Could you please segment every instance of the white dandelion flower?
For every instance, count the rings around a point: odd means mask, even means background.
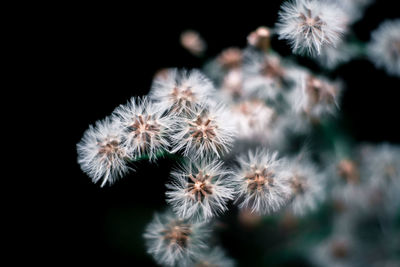
[[[143,98],[138,98],[132,97],[130,101],[125,105],[121,105],[115,110],[113,114],[116,120],[119,120],[124,133],[126,146],[131,157],[136,158],[146,155],[148,156],[150,160],[154,159],[159,151],[167,150],[169,145],[170,128],[173,123],[173,119],[171,115],[165,114],[157,107],[145,97]]]
[[[321,175],[317,172],[316,168],[310,161],[305,159],[295,158],[287,162],[287,167],[285,168],[288,176],[289,183],[291,187],[292,191],[291,198],[290,207],[294,214],[299,215],[303,215],[316,209],[318,204],[323,200],[324,196],[323,188],[322,183],[322,179]]]
[[[78,161],[83,171],[89,175],[94,183],[102,180],[101,186],[104,186],[107,182],[111,185],[119,178],[123,176],[129,169],[126,164],[127,154],[126,148],[124,145],[124,137],[120,125],[108,117],[106,119],[96,122],[95,126],[90,125],[89,129],[85,132],[81,141],[77,145]]]
[[[191,112],[192,114],[186,118],[182,117],[176,122],[176,132],[172,135],[174,146],[172,153],[182,150],[184,155],[194,159],[210,157],[214,156],[221,157],[223,153],[228,151],[233,141],[234,134],[234,129],[227,110],[222,105],[212,105],[208,107],[204,106],[195,109]]]
[[[232,267],[236,266],[235,261],[232,259],[226,256],[224,251],[222,248],[218,247],[214,247],[214,248],[207,251],[206,251],[199,256],[197,258],[190,266],[201,267]]]
[[[235,174],[235,180],[238,185],[237,187],[238,195],[236,202],[240,202],[239,208],[250,209],[252,212],[260,214],[267,214],[279,210],[282,206],[286,204],[291,191],[290,186],[282,170],[282,160],[276,158],[279,156],[277,152],[271,153],[264,150],[256,150],[256,153],[249,151],[247,158],[243,156],[237,158],[239,166]]]
[[[167,202],[171,205],[173,210],[179,217],[197,222],[206,221],[228,209],[226,205],[227,201],[233,199],[234,193],[234,186],[230,176],[232,173],[223,167],[223,163],[218,161],[213,161],[209,163],[202,161],[200,163],[194,162],[189,162],[181,166],[181,169],[172,172],[172,182],[166,185],[169,190],[166,192]]]
[[[326,46],[331,46],[335,47],[341,40],[342,36],[346,31],[348,20],[347,16],[338,6],[334,1],[316,0],[293,0],[284,3],[279,14],[279,21],[277,26],[280,39],[286,39],[291,43],[294,53],[306,54],[307,53],[313,56],[320,54],[322,48]]]
[[[172,212],[168,211],[160,215],[155,213],[152,221],[147,225],[144,235],[148,253],[152,255],[158,264],[166,266],[174,266],[178,264],[183,264],[191,262],[204,250],[208,249],[206,243],[209,233],[207,229],[207,225],[203,223],[191,223],[176,217]]]
[[[204,103],[206,103],[215,91],[212,82],[198,70],[187,71],[185,70],[179,71],[176,69],[171,69],[165,77],[157,77],[153,82],[151,90],[149,94],[151,99],[155,101],[162,111],[169,111],[177,115],[189,113],[195,108]]]
[[[400,19],[395,19],[397,20],[386,21],[381,24],[378,29],[372,32],[372,37],[370,42],[368,46],[368,54],[372,62],[374,62],[377,67],[384,68],[389,74],[399,76],[400,78]]]

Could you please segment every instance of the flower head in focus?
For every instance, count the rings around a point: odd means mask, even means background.
[[[172,151],[173,153],[182,150],[184,155],[193,159],[219,157],[224,153],[228,151],[233,141],[234,133],[234,129],[227,110],[222,105],[211,105],[197,108],[192,111],[190,116],[181,118],[177,121],[175,133],[172,135],[174,147]]]
[[[111,118],[107,117],[106,119],[96,122],[95,126],[90,126],[88,130],[84,133],[82,140],[77,145],[78,161],[83,171],[89,175],[94,183],[102,180],[101,186],[104,186],[107,182],[111,185],[119,178],[125,174],[128,170],[126,163],[127,155],[127,151],[124,142],[124,136],[121,128],[118,122],[112,120]]]
[[[190,113],[195,108],[204,103],[208,102],[210,97],[214,94],[214,90],[212,82],[198,70],[187,71],[185,70],[179,71],[176,69],[172,69],[165,75],[156,77],[153,82],[149,97],[164,111],[168,111],[174,114],[183,115]]]
[[[331,46],[335,47],[341,40],[342,35],[346,32],[348,18],[341,8],[333,1],[323,0],[319,1],[315,0],[293,0],[284,3],[279,14],[278,32],[281,39],[286,39],[290,42],[295,53],[305,54],[309,54],[313,56],[320,54],[322,48],[326,46]]]
[[[245,209],[249,208],[252,212],[260,214],[267,214],[278,210],[287,203],[288,197],[290,194],[291,189],[283,172],[282,167],[282,160],[277,158],[277,152],[271,153],[264,150],[258,150],[254,152],[249,151],[248,155],[239,157],[238,160],[239,166],[235,174],[235,180],[237,184],[238,198],[235,202],[240,202],[239,207]]]
[[[131,157],[136,158],[147,155],[151,161],[156,157],[156,153],[162,150],[167,150],[169,145],[169,140],[170,128],[172,123],[172,119],[171,115],[165,114],[156,106],[145,97],[141,99],[133,97],[126,105],[119,106],[114,112],[115,120],[119,120],[125,137],[125,143],[128,151]]]
[[[174,266],[179,263],[180,264],[189,263],[199,255],[203,250],[207,249],[206,241],[208,234],[207,225],[203,223],[191,223],[176,217],[172,212],[168,211],[162,214],[155,214],[152,221],[147,225],[144,235],[148,253],[152,255],[157,262],[157,263],[168,266]]]
[[[196,222],[207,221],[216,215],[223,212],[227,209],[226,205],[227,201],[233,198],[234,194],[234,186],[230,178],[231,172],[227,170],[222,166],[222,162],[215,161],[208,163],[203,161],[199,163],[195,162],[189,162],[181,167],[182,168],[171,173],[173,178],[170,184],[167,184],[167,202],[172,205],[174,212],[180,217]]]

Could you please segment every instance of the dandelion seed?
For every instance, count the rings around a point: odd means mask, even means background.
[[[384,68],[389,74],[394,75],[400,77],[400,19],[395,19],[397,20],[386,21],[381,24],[378,29],[372,32],[372,37],[370,42],[368,46],[368,55],[373,63],[374,62],[377,67]]]
[[[204,103],[207,103],[215,91],[210,80],[206,77],[198,70],[186,71],[185,70],[179,71],[176,68],[169,71],[166,77],[157,77],[154,81],[150,93],[150,98],[155,101],[161,110],[171,112],[178,115],[183,114],[189,114],[194,109]]]
[[[207,230],[207,225],[203,223],[191,223],[177,217],[168,211],[163,214],[156,214],[151,222],[146,228],[144,235],[148,253],[152,255],[158,264],[170,266],[192,262],[203,250],[207,249],[206,240],[209,234]]]
[[[253,212],[260,214],[267,214],[279,210],[282,206],[286,204],[291,190],[286,178],[283,174],[282,167],[282,161],[277,159],[277,152],[271,153],[264,150],[258,150],[254,153],[250,151],[247,157],[238,157],[239,168],[236,170],[235,179],[238,185],[237,189],[239,195],[236,202],[240,201],[239,208],[249,208]]]
[[[207,221],[216,215],[222,213],[227,209],[226,205],[227,201],[233,198],[234,194],[233,182],[230,178],[231,172],[222,167],[222,162],[215,161],[208,163],[203,161],[199,163],[189,162],[179,169],[171,173],[173,178],[170,184],[167,184],[167,202],[173,207],[173,211],[180,217],[196,222]]]
[[[147,155],[151,161],[156,157],[156,153],[160,151],[167,150],[169,145],[169,135],[171,131],[170,128],[173,122],[172,116],[163,114],[158,108],[145,97],[141,99],[133,97],[126,105],[122,105],[115,110],[114,113],[115,119],[120,121],[124,133],[126,146],[131,157],[136,158]]]
[[[279,14],[278,32],[281,39],[286,39],[291,43],[294,53],[307,54],[314,56],[320,54],[322,48],[326,46],[331,46],[335,47],[340,41],[342,36],[346,31],[348,20],[346,15],[333,1],[299,0],[292,0],[284,3]]]
[[[226,109],[222,106],[215,106],[213,105],[209,107],[201,107],[192,111],[192,115],[187,118],[182,118],[178,121],[175,134],[172,135],[174,146],[172,153],[182,150],[184,155],[196,159],[216,156],[221,157],[223,153],[227,152],[233,141],[234,129]]]
[[[82,140],[77,145],[78,161],[83,171],[89,175],[94,183],[102,180],[101,186],[104,186],[107,182],[111,185],[119,178],[123,176],[128,170],[126,163],[127,153],[126,148],[124,145],[124,137],[120,125],[116,122],[107,117],[106,119],[97,122],[93,128],[92,124],[84,134]]]

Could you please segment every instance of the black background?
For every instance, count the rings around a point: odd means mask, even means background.
[[[179,35],[183,30],[192,29],[199,31],[208,44],[208,56],[215,56],[224,48],[232,46],[245,47],[246,36],[260,25],[273,26],[277,19],[277,12],[282,1],[266,1],[269,5],[244,7],[231,4],[217,11],[214,6],[169,8],[155,4],[152,9],[95,5],[55,7],[52,13],[34,19],[41,22],[32,28],[36,33],[30,42],[41,48],[35,58],[47,65],[43,87],[47,89],[42,115],[50,120],[56,142],[49,150],[59,150],[51,169],[45,171],[50,177],[36,196],[43,198],[44,214],[37,215],[33,210],[30,220],[38,222],[41,227],[32,229],[36,238],[43,242],[35,256],[42,261],[48,261],[55,265],[59,263],[82,264],[109,264],[113,266],[153,266],[153,261],[145,252],[142,235],[145,226],[155,211],[162,211],[165,206],[165,183],[173,163],[165,159],[158,160],[156,164],[140,163],[135,167],[136,171],[110,187],[100,188],[92,183],[76,162],[76,145],[89,125],[111,113],[115,107],[126,102],[132,96],[141,96],[148,92],[154,73],[161,68],[168,67],[199,68],[204,62],[192,56],[179,45]],[[385,141],[400,143],[399,120],[399,103],[400,79],[387,76],[383,70],[377,70],[368,60],[357,60],[339,69],[332,76],[341,78],[348,84],[342,102],[340,122],[357,141],[381,142]],[[386,18],[400,17],[395,1],[378,1],[366,11],[364,19],[354,26],[354,32],[361,41],[368,41],[373,30]],[[273,48],[285,56],[290,56],[290,49],[285,42],[273,39]],[[235,258],[247,258],[240,254],[240,245],[233,242],[225,248]],[[317,66],[305,59],[300,60],[315,70]],[[54,112],[58,119],[53,121]]]

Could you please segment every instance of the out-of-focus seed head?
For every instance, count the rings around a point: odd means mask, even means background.
[[[247,38],[248,44],[262,51],[268,51],[270,47],[270,41],[271,33],[270,29],[264,26],[261,26],[254,31],[249,34]]]
[[[174,266],[177,264],[188,264],[198,257],[203,250],[207,249],[205,242],[208,236],[208,232],[206,229],[206,225],[198,223],[197,224],[191,223],[177,217],[169,211],[161,215],[155,214],[153,221],[147,225],[144,235],[148,253],[152,255],[159,265]]]

